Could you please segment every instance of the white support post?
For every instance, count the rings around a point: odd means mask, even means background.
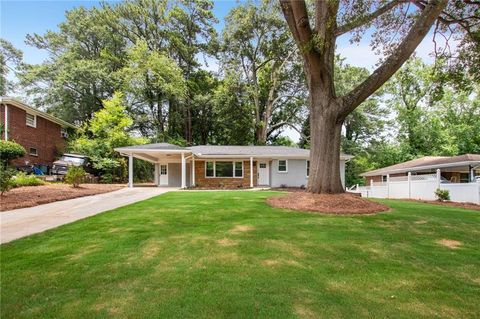
[[[154,170],[154,184],[157,186],[159,186],[159,164],[157,163],[155,163]]]
[[[128,172],[128,187],[132,188],[133,186],[133,153],[129,154]]]
[[[195,160],[193,154],[192,156],[192,175],[191,173],[192,177],[192,185],[191,185],[192,187],[195,186]]]
[[[436,188],[438,189],[440,188],[441,176],[441,171],[442,170],[438,169],[436,171]]]
[[[9,125],[8,118],[9,120],[8,109],[8,105],[6,104],[4,104],[5,110],[5,114],[4,112],[5,117],[4,126],[5,124],[4,131],[4,137],[5,141],[8,141]]]
[[[253,165],[253,157],[250,157],[250,187],[253,188],[253,176],[254,172]]]
[[[370,179],[370,187],[374,186],[373,185],[373,179]]]
[[[387,198],[390,198],[389,194],[390,195],[389,187],[390,183],[390,176],[391,175],[387,174]]]
[[[408,196],[410,197],[408,197],[410,200],[411,196],[411,172],[408,172]]]
[[[185,155],[183,152],[181,155],[181,189],[186,188],[186,162]]]

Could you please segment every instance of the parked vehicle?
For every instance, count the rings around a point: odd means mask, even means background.
[[[82,166],[87,173],[94,174],[94,171],[90,162],[87,156],[79,154],[65,154],[60,157],[60,159],[54,162],[51,171],[51,175],[58,175],[60,178],[67,174],[68,168],[71,166]]]

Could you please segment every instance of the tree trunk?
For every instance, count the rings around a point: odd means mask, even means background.
[[[311,129],[310,142],[310,170],[307,191],[313,193],[343,193],[344,189],[341,182],[340,173],[340,153],[341,131],[343,120],[338,118],[336,101],[332,99],[328,99],[321,95],[316,94],[312,94],[310,98],[310,125]]]

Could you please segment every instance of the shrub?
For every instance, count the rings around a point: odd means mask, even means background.
[[[449,190],[443,190],[439,188],[435,190],[435,195],[437,198],[437,200],[442,201],[446,201],[450,200]]]
[[[24,156],[26,152],[24,148],[19,144],[15,142],[11,141],[0,140],[0,158],[3,163],[3,164],[7,165],[9,164],[11,160],[22,157]]]
[[[85,170],[80,166],[70,166],[65,177],[65,181],[69,184],[70,184],[75,188],[79,187],[79,186],[83,181],[85,177]]]
[[[13,186],[14,186],[12,177],[14,176],[15,172],[15,170],[10,168],[4,163],[0,163],[0,196],[3,196],[5,192],[9,191]]]
[[[23,172],[18,172],[12,181],[13,183],[13,187],[32,186],[38,186],[43,185],[46,183],[44,181],[38,178],[34,175],[27,175],[27,174]]]

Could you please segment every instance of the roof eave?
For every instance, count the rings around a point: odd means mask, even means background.
[[[0,103],[3,104],[9,104],[15,106],[35,115],[38,116],[42,117],[63,127],[68,127],[76,129],[79,127],[60,119],[53,116],[45,112],[41,111],[13,98],[7,97],[0,97]]]

